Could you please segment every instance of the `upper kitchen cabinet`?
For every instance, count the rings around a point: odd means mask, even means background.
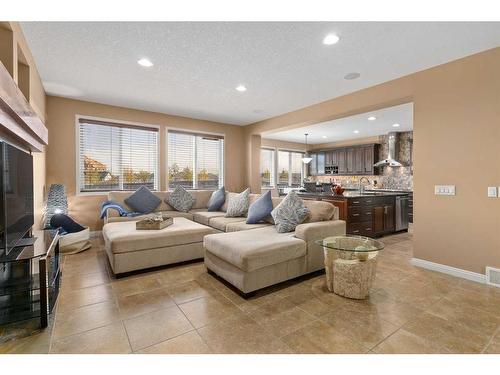
[[[325,173],[325,153],[323,152],[319,152],[317,155],[317,174],[320,175],[324,175]]]
[[[313,158],[309,167],[309,172],[311,176],[320,175],[374,175],[378,173],[377,168],[372,167],[378,160],[378,144],[369,144],[367,145],[353,146],[327,150],[311,154]]]

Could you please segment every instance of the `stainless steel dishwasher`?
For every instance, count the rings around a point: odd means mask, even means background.
[[[402,196],[396,196],[395,207],[396,231],[408,230],[409,217],[408,213],[409,207],[409,201],[410,197],[407,195]]]

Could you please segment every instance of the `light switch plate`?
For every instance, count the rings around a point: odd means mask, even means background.
[[[488,197],[497,197],[498,195],[498,190],[496,186],[492,186],[494,187],[488,187]]]
[[[435,185],[435,195],[455,195],[455,185]]]

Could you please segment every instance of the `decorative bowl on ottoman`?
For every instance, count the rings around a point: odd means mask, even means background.
[[[166,215],[154,214],[142,220],[136,221],[136,230],[160,230],[165,228],[173,224],[173,218]]]

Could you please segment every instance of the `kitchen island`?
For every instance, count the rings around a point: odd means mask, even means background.
[[[401,197],[411,198],[412,193],[403,191],[345,191],[343,195],[336,195],[332,193],[310,192],[297,192],[304,199],[325,201],[331,203],[339,208],[339,219],[346,221],[347,226],[346,233],[371,237],[377,237],[407,229],[407,225],[401,225],[401,218],[408,217],[408,208],[401,207]]]

